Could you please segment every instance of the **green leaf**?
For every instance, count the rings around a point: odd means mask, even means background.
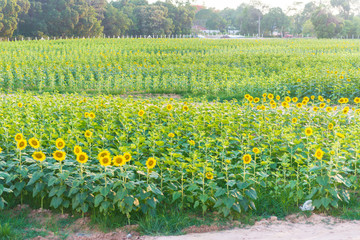
[[[238,182],[237,185],[238,189],[241,190],[247,188],[250,184],[246,182]]]
[[[44,176],[44,173],[42,172],[35,172],[31,177],[29,183],[27,184],[28,186],[33,184],[37,181],[42,177]]]
[[[102,194],[102,196],[106,197],[109,193],[111,189],[111,186],[107,186],[107,187],[104,186],[100,188],[100,194]]]
[[[194,208],[197,208],[199,206],[200,202],[199,201],[195,201],[194,206]]]
[[[150,184],[148,188],[150,189],[150,191],[158,195],[163,195],[161,191],[157,188],[156,187],[154,184]]]
[[[63,200],[61,197],[55,197],[53,198],[52,199],[50,205],[51,206],[55,208],[56,209],[60,206]]]
[[[223,200],[222,199],[218,199],[215,204],[214,207],[215,208],[217,208],[223,204]]]
[[[182,193],[180,192],[173,192],[172,196],[173,198],[172,202],[176,201],[178,198],[182,196]]]
[[[221,196],[226,193],[226,190],[222,188],[218,188],[215,194],[215,197],[217,197]]]
[[[94,206],[97,207],[98,207],[103,200],[105,198],[100,194],[96,195],[96,196],[94,200]]]
[[[48,186],[50,187],[54,185],[56,183],[60,182],[58,178],[54,176],[51,176],[48,182]]]
[[[134,198],[129,196],[127,196],[124,198],[124,202],[129,206],[133,206],[134,202]]]
[[[317,183],[318,183],[322,186],[327,186],[329,183],[329,177],[327,176],[318,176],[316,179]]]
[[[233,198],[227,198],[223,199],[223,202],[225,206],[229,209],[231,209],[231,208],[235,202],[235,199]]]
[[[247,195],[254,200],[258,199],[257,198],[257,194],[254,188],[252,188],[245,191],[246,196]]]
[[[147,200],[147,204],[153,208],[155,209],[156,207],[157,200],[153,197],[148,199]]]
[[[206,194],[201,194],[199,199],[200,199],[202,203],[205,203],[207,201],[208,197],[208,195]]]
[[[331,201],[331,199],[324,197],[321,199],[321,204],[326,208],[327,208]]]
[[[344,178],[342,175],[338,174],[335,176],[334,175],[334,179],[336,182],[344,184],[346,187],[351,187],[352,185],[350,181],[348,180],[350,179]]]

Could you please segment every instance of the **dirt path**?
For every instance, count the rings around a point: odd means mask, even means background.
[[[360,221],[347,221],[338,219],[331,217],[327,217],[313,214],[310,218],[303,217],[289,216],[287,217],[286,221],[278,221],[275,217],[257,222],[254,226],[250,226],[242,228],[238,228],[230,230],[216,232],[200,233],[193,233],[181,236],[159,237],[148,237],[147,240],[227,240],[256,240],[260,239],[273,240],[349,240],[360,240]]]

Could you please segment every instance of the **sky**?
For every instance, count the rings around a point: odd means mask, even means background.
[[[242,3],[250,3],[250,0],[195,0],[193,4],[196,5],[204,5],[207,7],[212,7],[216,9],[221,10],[227,7],[235,9],[236,8]],[[280,7],[284,10],[285,10],[290,6],[292,5],[294,0],[261,0],[261,2],[262,2],[270,7]],[[305,3],[311,1],[309,0],[298,0],[295,2],[303,2]],[[156,2],[158,0],[149,0],[150,3]]]

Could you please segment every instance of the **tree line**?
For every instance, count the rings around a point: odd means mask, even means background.
[[[89,37],[105,35],[110,36],[131,35],[135,36],[144,35],[181,35],[193,33],[200,29],[207,29],[218,30],[223,33],[227,33],[233,30],[238,34],[247,35],[276,36],[290,34],[308,36],[316,36],[320,38],[330,38],[340,36],[360,36],[360,18],[358,14],[359,0],[329,0],[327,4],[314,1],[308,3],[303,7],[295,4],[284,12],[280,7],[269,8],[259,0],[252,0],[250,4],[243,3],[235,9],[227,8],[221,11],[200,6],[192,6],[190,0],[172,0],[160,1],[150,4],[145,0],[118,0],[109,2],[105,0],[0,0],[0,36],[9,38],[16,37]]]

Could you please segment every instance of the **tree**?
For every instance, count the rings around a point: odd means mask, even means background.
[[[337,18],[320,6],[317,11],[314,12],[311,18],[311,21],[314,26],[315,33],[318,38],[330,38],[334,37],[339,33],[340,33],[342,28],[342,24],[341,20]]]
[[[106,0],[86,0],[89,5],[95,10],[97,19],[102,20],[104,19],[104,15],[106,10],[107,2]]]
[[[153,5],[149,5],[147,6],[142,6],[139,10],[138,12],[139,26],[141,34],[146,35],[169,35],[172,33],[173,29],[173,24],[172,20],[168,17],[168,11],[166,7]]]
[[[314,36],[315,34],[315,30],[313,25],[311,21],[312,20],[307,20],[304,24],[302,28],[302,34],[305,36]]]
[[[280,32],[283,36],[285,30],[289,25],[290,21],[288,16],[286,16],[283,12],[281,8],[277,7],[278,8],[271,8],[268,13],[264,15],[263,20],[263,24],[264,30],[266,30],[270,32],[271,33],[276,30]]]
[[[339,12],[340,12],[340,16],[347,20],[350,18],[350,14],[351,8],[352,3],[356,1],[352,0],[331,0],[330,3],[332,6],[338,8]]]
[[[116,35],[114,36],[119,36],[125,33],[129,28],[131,24],[131,20],[120,10],[116,8],[111,5],[108,5],[104,14],[104,19],[102,22],[102,24],[104,28],[104,34],[111,36]]]
[[[29,2],[26,0],[0,0],[0,28],[1,32],[0,33],[0,37],[12,37],[15,30],[17,29],[18,25],[18,15],[22,12],[27,12],[29,7]]]

